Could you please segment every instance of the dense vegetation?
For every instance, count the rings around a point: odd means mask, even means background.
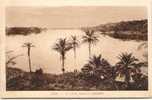
[[[101,32],[101,34],[108,35],[115,38],[126,40],[142,40],[146,41],[148,37],[147,36],[148,28],[148,24],[147,20],[135,20],[131,21],[124,21],[116,23],[113,23],[105,24],[93,27],[88,27],[89,29],[93,29],[92,30]],[[84,30],[88,28],[82,28]]]
[[[6,35],[28,35],[32,33],[38,34],[42,32],[43,29],[42,28],[34,27],[7,27],[6,30]]]
[[[43,73],[43,71],[41,68],[32,73],[30,72],[25,72],[19,69],[15,68],[7,67],[7,90],[147,90],[148,88],[148,78],[146,75],[142,74],[140,68],[144,66],[144,63],[141,62],[137,59],[131,54],[124,53],[119,56],[119,62],[114,65],[116,66],[111,66],[109,62],[105,59],[101,57],[101,55],[97,56],[93,56],[82,68],[80,72],[76,70],[73,72],[65,72],[62,74],[57,75],[53,74],[49,74]]]
[[[98,31],[102,33],[101,34],[107,35],[118,39],[127,40],[142,40],[146,41],[148,37],[147,35],[148,29],[148,23],[146,19],[144,20],[139,20],[127,21],[123,21],[115,23],[111,23],[99,25],[100,26],[90,27],[85,28],[87,27],[80,28],[83,30],[90,29],[94,31]],[[6,34],[9,35],[28,35],[32,33],[38,34],[42,32],[44,30],[46,30],[46,28],[32,27],[7,27],[6,30]]]

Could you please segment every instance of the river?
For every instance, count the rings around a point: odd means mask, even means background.
[[[34,71],[39,68],[43,68],[44,72],[51,73],[57,73],[55,74],[61,73],[61,65],[60,56],[57,52],[52,49],[54,44],[56,43],[57,39],[67,37],[65,38],[70,38],[72,34],[78,36],[79,41],[81,41],[82,37],[85,33],[80,30],[75,29],[71,30],[66,29],[68,30],[51,30],[43,31],[42,33],[38,34],[32,34],[25,36],[21,35],[7,36],[6,39],[6,51],[13,50],[13,52],[6,56],[12,56],[22,54],[24,55],[19,57],[15,60],[17,64],[13,66],[21,69],[27,71],[29,71],[28,65],[27,52],[27,48],[22,48],[23,43],[27,42],[31,42],[36,46],[31,49],[32,69]],[[138,58],[140,61],[144,60],[143,56],[142,56],[145,51],[146,50],[137,50],[138,47],[142,42],[132,40],[130,41],[124,41],[117,39],[112,38],[108,36],[104,36],[100,35],[100,41],[90,49],[92,49],[92,55],[96,54],[94,55],[102,54],[102,57],[106,59],[113,65],[117,62],[118,62],[118,55],[123,52],[128,52],[128,53],[132,52],[134,56]],[[76,69],[80,70],[83,66],[83,65],[87,63],[88,59],[88,44],[82,44],[77,48],[77,52],[76,65],[78,66],[74,66],[74,63],[73,50],[69,51],[66,56],[65,65],[66,72],[67,71],[72,71]],[[147,70],[143,72],[147,72]]]

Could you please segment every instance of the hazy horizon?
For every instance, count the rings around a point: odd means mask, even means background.
[[[7,7],[6,10],[6,26],[9,27],[27,27],[34,26],[38,27],[55,28],[76,28],[92,26],[96,26],[102,24],[124,21],[137,20],[147,19],[147,11],[146,7],[119,7],[101,6],[67,6],[63,7]]]

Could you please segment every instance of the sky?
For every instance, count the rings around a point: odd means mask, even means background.
[[[147,11],[146,7],[134,7],[136,6],[130,7],[120,7],[100,6],[64,6],[62,7],[7,7],[6,10],[6,26],[16,26],[20,27],[23,26],[34,26],[52,28],[74,28],[90,26],[94,26],[107,23],[123,21],[132,20],[137,20],[146,19],[147,17]]]

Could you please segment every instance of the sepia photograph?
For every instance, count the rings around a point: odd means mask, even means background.
[[[148,90],[148,16],[147,7],[141,6],[130,6],[132,7],[124,6],[74,6],[52,7],[15,7],[6,7],[5,11],[6,17],[5,21],[6,23],[5,29],[6,39],[5,53],[6,59],[5,65],[6,73],[6,91],[139,91]]]

